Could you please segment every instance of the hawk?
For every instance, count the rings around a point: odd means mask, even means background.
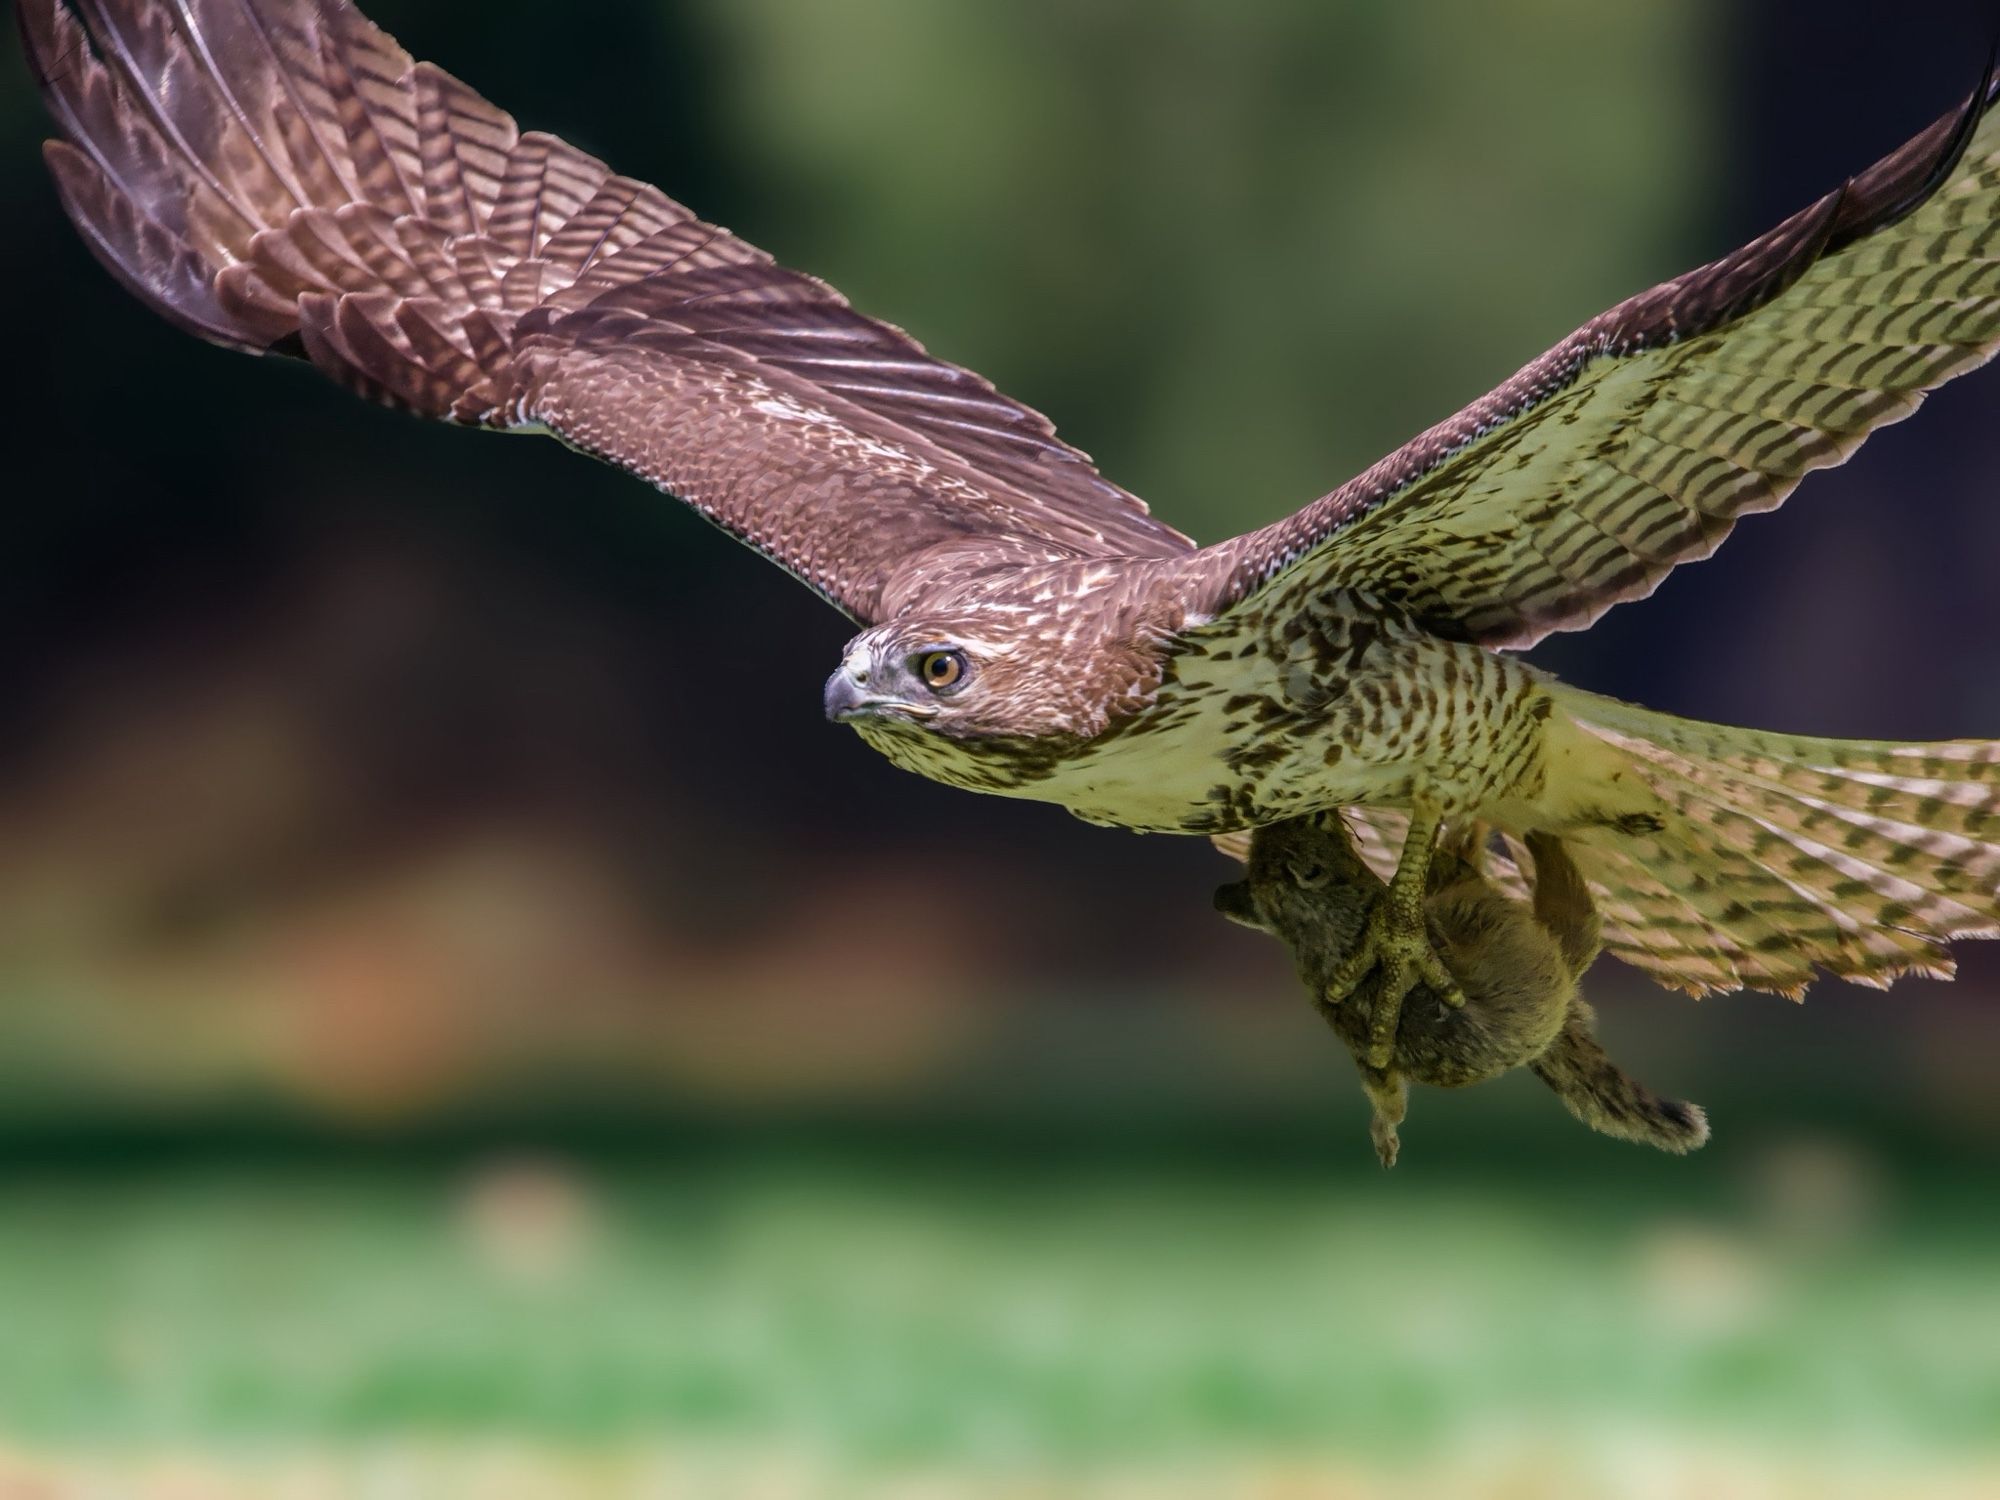
[[[1557,840],[1591,888],[1612,953],[1693,993],[1747,986],[1797,994],[1818,970],[1868,982],[1951,972],[1950,938],[2000,936],[2000,742],[1848,742],[1691,722],[1576,690],[1508,653],[1650,592],[1673,566],[1712,553],[1743,514],[1767,509],[2000,346],[2000,127],[1991,65],[1966,105],[1750,244],[1595,317],[1480,400],[1285,520],[1204,548],[1159,521],[1030,410],[662,194],[515,120],[447,73],[411,58],[344,0],[17,0],[28,52],[60,132],[45,155],[68,215],[108,271],[159,315],[218,345],[304,359],[365,398],[457,424],[543,432],[647,479],[798,578],[860,627],[825,687],[824,709],[902,767],[968,790],[1053,801],[1096,823],[1217,836],[1344,808],[1392,877],[1363,945],[1390,991],[1455,988],[1424,937],[1421,898],[1442,827],[1488,836],[1493,879],[1520,889],[1531,837]]]

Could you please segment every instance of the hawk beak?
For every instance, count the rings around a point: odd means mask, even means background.
[[[935,707],[871,693],[843,668],[829,678],[823,695],[826,718],[835,722],[850,722],[857,718],[895,715],[913,719],[930,719],[938,713]]]

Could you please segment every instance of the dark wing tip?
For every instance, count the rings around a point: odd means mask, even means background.
[[[1721,326],[1756,310],[1787,289],[1817,261],[1906,218],[1942,189],[1963,159],[1987,110],[2000,98],[2000,32],[1996,35],[1983,64],[1979,82],[1963,105],[1758,240],[1672,283],[1675,331],[1685,336]],[[1648,316],[1639,320],[1618,342],[1635,346],[1654,342],[1659,331]]]
[[[170,323],[202,339],[247,352],[259,352],[263,345],[251,339],[216,299],[209,267],[203,258],[174,232],[143,217],[88,153],[64,140],[45,141],[43,155],[64,208],[92,255],[126,290]]]
[[[1959,110],[1939,120],[1900,149],[1848,181],[1842,205],[1821,253],[1835,251],[1908,216],[1940,190],[1960,164],[1986,112],[2000,99],[2000,30],[1996,30],[1985,59],[1979,81]]]
[[[57,54],[56,43],[60,28],[69,19],[53,0],[18,0],[15,5],[17,30],[23,44],[23,54],[38,89],[46,95],[60,80],[51,65]]]

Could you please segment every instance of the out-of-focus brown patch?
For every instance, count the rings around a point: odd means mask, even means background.
[[[575,1167],[548,1157],[516,1156],[492,1160],[471,1171],[459,1189],[454,1213],[465,1242],[481,1265],[504,1280],[524,1285],[547,1285],[572,1280],[584,1266],[597,1234],[597,1206],[583,1177]]]

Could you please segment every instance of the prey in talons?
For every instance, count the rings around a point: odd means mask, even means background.
[[[1404,989],[1390,967],[1367,957],[1396,894],[1396,880],[1385,883],[1361,860],[1339,813],[1324,813],[1267,825],[1252,834],[1244,879],[1217,890],[1214,904],[1226,917],[1281,939],[1322,1016],[1354,1055],[1372,1111],[1370,1137],[1385,1168],[1397,1160],[1411,1081],[1446,1088],[1466,1086],[1526,1064],[1584,1124],[1603,1133],[1683,1154],[1708,1140],[1708,1121],[1699,1106],[1655,1095],[1612,1063],[1594,1036],[1594,1015],[1579,993],[1580,980],[1601,947],[1600,924],[1586,884],[1559,839],[1537,834],[1526,842],[1535,869],[1532,900],[1515,900],[1488,881],[1479,862],[1484,829],[1473,823],[1436,841],[1436,826],[1414,829],[1396,876],[1410,867],[1411,850],[1425,851],[1417,929],[1447,981],[1443,988],[1421,973]]]

